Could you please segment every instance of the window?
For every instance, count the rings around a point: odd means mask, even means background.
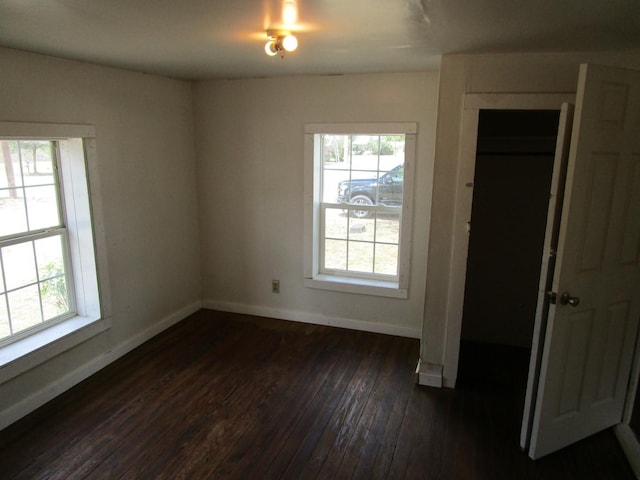
[[[0,384],[109,328],[110,324],[110,300],[95,152],[95,134],[92,126],[78,125],[0,122]],[[88,174],[93,171],[90,195]]]
[[[41,328],[48,323],[68,318],[74,314],[75,306],[69,293],[73,286],[69,273],[68,234],[61,199],[61,186],[58,174],[58,142],[46,140],[13,141],[0,140],[2,158],[0,172],[0,342],[5,343]]]
[[[416,124],[354,125],[330,125],[314,124],[306,126],[306,182],[307,197],[305,230],[306,244],[305,278],[306,286],[336,290],[406,298],[408,285],[408,269],[409,241],[411,234],[412,172],[415,153]]]

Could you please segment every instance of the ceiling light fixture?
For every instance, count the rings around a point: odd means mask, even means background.
[[[268,29],[266,32],[267,34],[268,40],[265,45],[265,53],[270,56],[274,56],[278,54],[283,58],[286,52],[292,52],[296,50],[298,45],[298,40],[291,32],[283,30]]]

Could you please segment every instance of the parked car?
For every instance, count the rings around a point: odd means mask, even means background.
[[[373,178],[356,179],[340,181],[338,184],[338,193],[337,202],[359,205],[375,205],[398,206],[402,205],[403,193],[403,183],[404,165],[400,164],[379,177]],[[367,218],[371,216],[372,212],[367,210],[352,210],[352,216],[359,218]]]

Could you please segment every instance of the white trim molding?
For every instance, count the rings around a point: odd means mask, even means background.
[[[563,103],[575,103],[576,96],[575,92],[567,92],[565,93],[506,93],[502,94],[490,93],[468,93],[464,95],[464,110],[496,109],[505,110],[558,110]]]
[[[418,129],[416,122],[398,122],[393,123],[308,123],[304,125],[304,134],[318,134],[322,133],[335,134],[353,134],[356,132],[359,134],[369,134],[373,135],[386,134],[416,134]]]
[[[71,318],[9,344],[0,349],[0,384],[5,382],[37,366],[105,331],[111,327],[111,318],[96,319],[91,317],[75,316]]]
[[[305,124],[304,155],[304,225],[303,233],[304,243],[304,283],[305,287],[344,292],[407,299],[410,275],[412,240],[414,174],[417,144],[416,135],[419,125],[415,122],[408,123],[319,123]],[[341,208],[339,204],[326,201],[322,179],[324,175],[322,144],[322,134],[359,135],[380,135],[397,134],[404,135],[404,179],[403,198],[401,209],[397,206],[387,206],[388,210],[381,204],[372,204],[369,208],[375,211],[401,213],[399,239],[397,243],[397,274],[385,275],[373,272],[359,272],[349,271],[347,266],[333,270],[323,268],[324,244],[324,216],[327,208]]]
[[[408,338],[420,339],[421,327],[408,327],[377,323],[354,319],[330,316],[319,313],[315,313],[296,310],[270,307],[212,300],[204,300],[202,308],[232,313],[236,313],[296,322],[336,327]]]
[[[441,388],[443,387],[443,365],[438,365],[426,363],[419,359],[416,369],[417,381],[419,385]]]
[[[58,139],[75,138],[82,138],[86,139],[95,137],[95,129],[94,125],[82,124],[40,123],[32,122],[18,122],[0,121],[0,132],[3,138],[21,139],[36,138]]]

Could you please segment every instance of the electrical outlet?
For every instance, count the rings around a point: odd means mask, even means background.
[[[273,279],[272,282],[272,293],[280,293],[280,284],[279,280],[275,279]]]

